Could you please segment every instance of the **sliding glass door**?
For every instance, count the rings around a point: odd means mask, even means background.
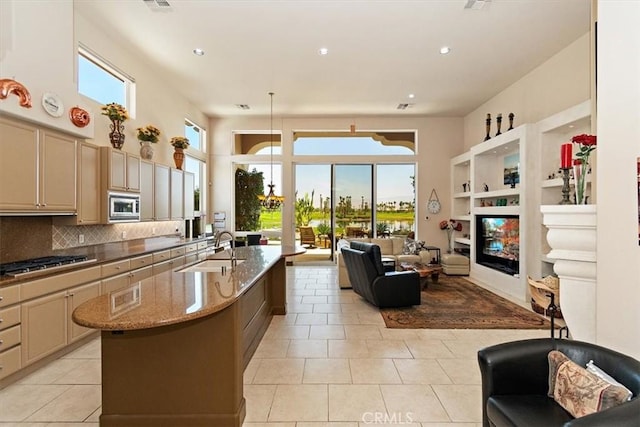
[[[347,237],[364,237],[373,235],[373,202],[373,164],[340,164],[333,166],[333,222],[335,230],[335,235]]]

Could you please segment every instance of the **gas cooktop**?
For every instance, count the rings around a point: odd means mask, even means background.
[[[77,255],[69,255],[65,256],[50,256],[8,263],[0,264],[0,276],[19,277],[27,275],[38,275],[38,273],[42,273],[54,271],[63,267],[73,266],[96,261],[95,259],[89,260],[87,256]]]

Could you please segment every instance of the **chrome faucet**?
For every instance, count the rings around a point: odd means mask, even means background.
[[[231,239],[231,251],[230,258],[232,270],[235,270],[237,263],[237,261],[235,249],[235,239],[233,235],[230,231],[225,230],[218,233],[217,233],[215,242],[215,246],[217,247],[219,246],[222,235],[227,234]]]

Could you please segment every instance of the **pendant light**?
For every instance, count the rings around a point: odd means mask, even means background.
[[[279,209],[284,200],[284,196],[276,196],[274,189],[275,185],[273,183],[273,97],[274,93],[269,91],[270,99],[270,164],[271,174],[268,194],[266,196],[262,195],[258,196],[261,201],[261,206],[268,210],[275,210]]]

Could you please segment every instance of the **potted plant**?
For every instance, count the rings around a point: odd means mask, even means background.
[[[101,114],[107,116],[112,122],[110,126],[111,131],[109,134],[110,142],[113,147],[117,149],[121,149],[124,143],[125,138],[123,122],[129,118],[126,108],[117,103],[110,103],[103,106]]]
[[[141,146],[140,150],[140,154],[143,159],[151,160],[153,156],[154,151],[150,144],[158,142],[158,138],[161,133],[159,129],[152,125],[148,125],[137,129],[137,137],[139,141]]]
[[[189,142],[188,137],[180,136],[175,136],[170,139],[170,143],[174,148],[174,152],[173,156],[176,166],[176,168],[182,170],[182,167],[184,159],[184,155],[183,150],[189,147]]]

